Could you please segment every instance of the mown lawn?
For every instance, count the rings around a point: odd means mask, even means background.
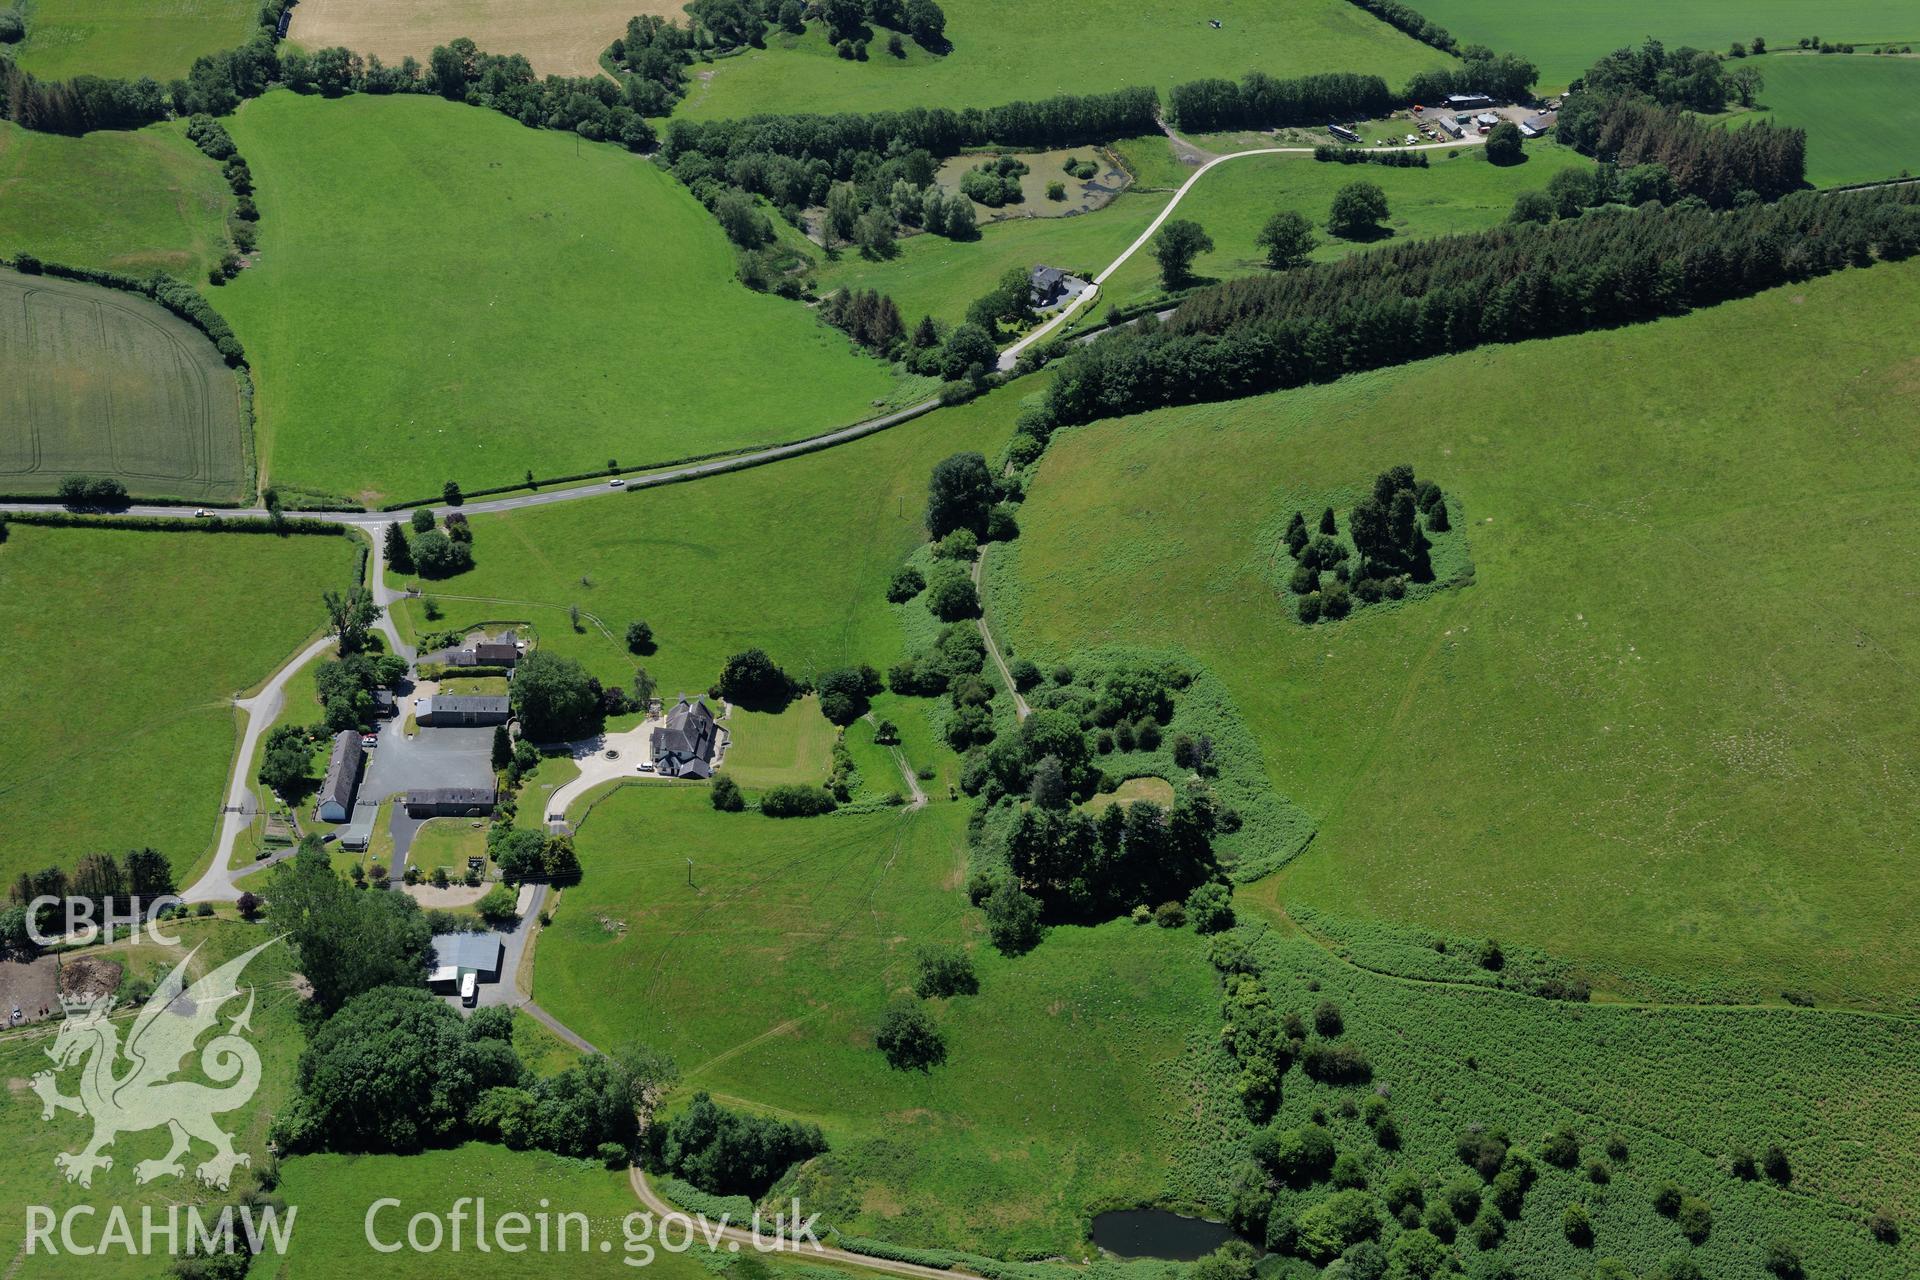
[[[801,1177],[801,1195],[841,1230],[909,1243],[1025,1253],[1080,1252],[1082,1214],[1090,1203],[1138,1203],[1165,1190],[1177,1149],[1209,1129],[1187,1109],[1214,1106],[1215,1094],[1190,1091],[1183,1061],[1193,1042],[1208,1043],[1218,1028],[1212,976],[1191,934],[1128,925],[1056,930],[1035,954],[1009,962],[985,943],[979,916],[965,905],[965,806],[790,820],[714,812],[701,792],[631,787],[600,806],[577,836],[585,873],[540,941],[536,987],[543,1005],[597,1044],[636,1039],[674,1054],[685,1074],[677,1098],[697,1090],[820,1121],[834,1149]],[[872,1031],[890,995],[911,987],[915,947],[931,942],[968,945],[980,975],[981,994],[937,1003],[934,1013],[950,1045],[949,1062],[927,1074],[894,1072],[871,1044]]]
[[[81,1204],[95,1207],[75,1219],[75,1240],[94,1244],[105,1229],[108,1206],[120,1206],[138,1229],[142,1206],[151,1206],[164,1223],[168,1205],[197,1204],[211,1218],[253,1184],[249,1167],[238,1168],[229,1193],[205,1190],[194,1180],[193,1167],[211,1156],[213,1150],[197,1140],[186,1160],[186,1177],[160,1177],[144,1185],[135,1182],[135,1165],[165,1155],[169,1144],[165,1128],[122,1132],[108,1150],[113,1167],[95,1172],[91,1189],[67,1182],[54,1162],[57,1153],[80,1151],[94,1131],[91,1120],[62,1110],[52,1121],[42,1121],[40,1098],[27,1087],[30,1077],[52,1066],[45,1052],[53,1044],[55,1022],[0,1038],[0,1075],[10,1086],[0,1093],[0,1125],[9,1138],[0,1157],[0,1185],[6,1186],[10,1212],[0,1216],[0,1247],[18,1280],[63,1280],[79,1273],[114,1280],[153,1277],[155,1260],[115,1250],[86,1258],[84,1268],[65,1253],[25,1252],[28,1205],[47,1206],[58,1216]],[[288,984],[292,957],[284,944],[263,950],[240,976],[242,994],[221,1009],[220,1026],[227,1026],[245,1009],[247,986],[254,989],[250,1039],[261,1059],[261,1085],[249,1103],[218,1115],[220,1126],[233,1136],[235,1150],[249,1154],[256,1170],[267,1160],[267,1129],[273,1115],[288,1099],[304,1037],[296,1013],[298,999]],[[166,926],[180,941],[178,948],[120,944],[97,952],[127,965],[126,977],[162,979],[188,950],[201,948],[188,973],[195,978],[272,936],[264,928],[231,921],[193,920]],[[77,1069],[59,1072],[59,1090],[70,1097],[79,1093]],[[211,1084],[193,1056],[176,1078]],[[113,1020],[124,1048],[133,1019],[128,1009]],[[122,1076],[130,1070],[124,1058],[114,1068]],[[200,1048],[214,1038],[211,1031],[202,1037]]]
[[[1535,944],[1589,966],[1603,988],[1647,971],[1735,998],[1779,1000],[1783,989],[1868,1006],[1909,1007],[1920,952],[1903,923],[1902,870],[1920,770],[1904,709],[1920,695],[1920,602],[1887,575],[1919,550],[1905,495],[1920,449],[1905,425],[1920,376],[1908,333],[1920,312],[1920,265],[1879,265],[1659,324],[1478,352],[1241,402],[1165,412],[1068,431],[1055,440],[1020,516],[1023,533],[990,575],[996,616],[1017,651],[1043,663],[1095,642],[1183,645],[1224,679],[1261,742],[1274,783],[1320,820],[1309,854],[1254,892],[1267,899]],[[1459,502],[1477,581],[1414,606],[1366,608],[1339,625],[1302,628],[1281,600],[1276,544],[1296,498],[1354,485],[1403,460]]]
[[[183,886],[214,837],[238,730],[228,698],[262,681],[319,629],[323,587],[346,584],[354,568],[353,541],[345,537],[226,535],[39,528],[13,524],[0,548],[0,597],[16,604],[0,613],[0,666],[14,674],[0,686],[0,875],[57,864],[70,868],[83,853],[153,846],[168,856]]]
[[[261,263],[214,296],[248,347],[257,377],[262,457],[277,483],[388,500],[436,497],[449,478],[470,489],[605,468],[612,459],[628,467],[805,435],[867,416],[896,386],[892,373],[792,302],[751,293],[734,279],[734,256],[718,226],[685,190],[637,155],[525,127],[500,114],[426,97],[355,96],[333,101],[276,93],[243,105],[230,126],[259,183]]]
[[[1311,0],[1279,7],[1241,7],[1214,13],[1161,0],[1140,4],[1085,0],[1064,10],[1010,0],[955,0],[944,7],[952,53],[931,59],[909,38],[906,59],[886,53],[886,31],[878,32],[865,63],[840,59],[815,21],[801,38],[770,31],[767,49],[717,61],[705,83],[695,82],[679,113],[712,118],[787,111],[829,112],[887,110],[936,103],[952,107],[983,106],[1148,84],[1160,89],[1205,76],[1237,76],[1254,67],[1279,76],[1334,69],[1375,72],[1398,84],[1411,73],[1449,60],[1341,0]],[[1222,20],[1219,30],[1208,26],[1211,16]]]
[[[1175,216],[1200,223],[1215,243],[1214,251],[1196,258],[1193,269],[1199,279],[1224,279],[1265,271],[1265,252],[1254,241],[1269,218],[1283,210],[1299,211],[1314,225],[1318,242],[1312,260],[1329,261],[1385,243],[1471,232],[1505,222],[1519,191],[1542,189],[1557,170],[1591,164],[1569,148],[1537,142],[1527,147],[1525,163],[1506,167],[1489,164],[1477,147],[1428,151],[1429,169],[1317,162],[1309,155],[1253,156],[1225,163],[1208,172],[1182,201]],[[1337,238],[1324,229],[1332,201],[1341,188],[1358,181],[1374,182],[1386,195],[1389,208],[1386,236],[1365,243]],[[1103,286],[1103,295],[1110,308],[1140,302],[1161,293],[1158,264],[1144,248]],[[1168,147],[1167,141],[1146,139],[1137,148]]]
[[[0,121],[0,254],[27,252],[49,261],[141,274],[163,271],[197,284],[228,247],[224,220],[233,199],[216,165],[185,139],[182,125],[170,122],[135,131],[97,131],[77,138],[28,130]]]
[[[1873,56],[1864,49],[1853,55],[1782,54],[1748,61],[1764,75],[1764,87],[1757,97],[1760,110],[1730,117],[1730,124],[1738,126],[1761,118],[1807,130],[1807,180],[1818,187],[1904,176],[1920,166],[1920,150],[1913,141],[1920,132],[1920,57]],[[1916,37],[1920,39],[1920,18],[1915,18]]]
[[[108,5],[84,0],[26,0],[27,40],[10,50],[19,66],[45,81],[84,75],[133,78],[147,76],[163,82],[186,76],[195,58],[242,45],[256,32],[259,7],[253,0],[118,0]]]
[[[401,605],[415,628],[461,627],[507,614],[535,620],[545,648],[584,661],[601,679],[627,684],[638,664],[654,675],[662,698],[707,690],[731,653],[758,646],[796,675],[863,660],[884,671],[901,653],[903,641],[883,598],[893,570],[922,539],[927,479],[935,463],[954,452],[973,448],[995,457],[1010,433],[1020,388],[1010,388],[960,408],[946,409],[866,438],[778,464],[681,484],[473,519],[476,568],[443,584],[436,594],[446,618],[426,625],[417,600]],[[659,650],[640,658],[590,625],[577,632],[566,624],[566,610],[573,603],[603,620],[617,637],[635,617],[650,622]]]
[[[429,877],[436,868],[444,868],[456,883],[467,874],[470,856],[484,856],[486,852],[485,826],[469,818],[448,817],[430,820],[417,831],[408,852],[408,865],[418,868],[423,878]]]
[[[836,737],[836,728],[820,714],[818,701],[810,695],[795,702],[778,714],[733,708],[725,725],[731,738],[723,769],[743,786],[755,790],[782,784],[822,784],[831,766],[830,754]]]
[[[1423,0],[1417,11],[1452,32],[1462,45],[1477,43],[1518,53],[1535,62],[1542,73],[1538,88],[1545,92],[1563,88],[1603,55],[1619,47],[1639,44],[1652,35],[1670,48],[1686,46],[1724,51],[1733,41],[1750,42],[1759,35],[1774,49],[1790,47],[1803,35],[1867,45],[1875,41],[1920,39],[1920,17],[1903,0],[1832,0],[1813,6],[1802,0],[1697,0],[1681,7],[1636,0],[1626,3],[1543,7],[1520,0]]]

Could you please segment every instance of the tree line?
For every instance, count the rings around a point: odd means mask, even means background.
[[[1075,351],[1065,362],[1042,404],[1023,413],[1021,431],[1041,438],[1054,427],[1174,404],[1237,398],[1490,343],[1578,332],[1675,314],[1879,259],[1902,260],[1920,249],[1920,188],[1892,187],[1841,193],[1798,193],[1778,202],[1718,212],[1696,207],[1654,207],[1539,225],[1509,225],[1470,235],[1388,247],[1278,275],[1227,282],[1192,295],[1165,325],[1146,321]]]
[[[1251,70],[1238,82],[1218,77],[1177,84],[1169,93],[1169,113],[1174,122],[1188,131],[1283,127],[1318,124],[1331,120],[1380,116],[1413,103],[1440,103],[1448,94],[1475,92],[1506,100],[1525,99],[1538,77],[1536,66],[1513,54],[1497,54],[1483,46],[1471,46],[1461,53],[1461,66],[1417,72],[1403,91],[1395,93],[1380,76],[1346,72],[1331,72],[1284,79]]]

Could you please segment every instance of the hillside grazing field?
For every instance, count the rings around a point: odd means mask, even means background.
[[[1074,0],[1073,4],[1045,6],[1014,0],[955,0],[943,5],[951,54],[930,59],[909,39],[905,60],[886,53],[886,32],[878,31],[866,63],[840,59],[813,21],[802,38],[771,30],[767,49],[718,60],[692,88],[679,112],[708,119],[791,111],[873,111],[931,104],[966,107],[1112,90],[1133,85],[1169,86],[1205,76],[1239,76],[1251,68],[1285,76],[1334,69],[1377,73],[1397,84],[1418,70],[1446,63],[1449,57],[1405,36],[1344,0],[1303,0],[1283,6],[1242,6],[1214,13],[1172,1]],[[1216,15],[1224,24],[1216,31],[1207,22]]]
[[[602,803],[577,836],[586,878],[569,892],[536,953],[541,1003],[597,1044],[634,1038],[675,1055],[685,1076],[677,1097],[699,1090],[820,1121],[834,1148],[799,1177],[803,1200],[841,1230],[908,1243],[1026,1254],[1079,1254],[1087,1205],[1137,1203],[1161,1194],[1179,1147],[1204,1141],[1217,1091],[1190,1092],[1184,1057],[1218,1031],[1212,973],[1190,935],[1122,924],[1056,932],[1039,953],[1010,962],[987,946],[961,889],[967,805],[791,821],[714,812],[700,791],[632,787]],[[980,995],[935,1002],[951,1060],[928,1074],[890,1070],[870,1036],[891,994],[911,987],[917,944],[966,943],[979,971]],[[687,887],[684,856],[693,856],[695,888]]]
[[[1447,28],[1463,45],[1477,43],[1526,56],[1540,68],[1542,92],[1563,88],[1601,56],[1617,48],[1642,43],[1650,34],[1671,48],[1685,45],[1723,51],[1734,41],[1749,42],[1758,35],[1774,48],[1788,47],[1804,36],[1859,43],[1920,38],[1920,16],[1903,0],[1698,0],[1680,6],[1636,3],[1541,6],[1521,0],[1421,0],[1416,7],[1423,16]]]
[[[0,254],[31,253],[44,260],[138,274],[162,271],[198,284],[228,246],[224,220],[233,199],[216,165],[185,139],[181,125],[169,123],[134,131],[98,131],[76,138],[27,130],[9,122],[0,122]]]
[[[677,0],[566,0],[534,6],[507,0],[418,0],[401,6],[374,0],[304,0],[295,7],[288,38],[310,49],[339,45],[396,64],[409,55],[426,64],[432,49],[464,35],[488,52],[525,54],[539,75],[591,76],[600,74],[599,58],[635,14],[657,14],[686,24],[687,18]]]
[[[1710,987],[1717,998],[1778,1000],[1784,990],[1862,1006],[1910,1008],[1920,950],[1903,921],[1909,818],[1920,798],[1920,762],[1905,711],[1920,695],[1920,599],[1886,575],[1919,551],[1906,497],[1920,448],[1907,424],[1920,376],[1909,335],[1920,309],[1920,263],[1851,272],[1658,324],[1476,352],[1251,400],[1168,411],[1066,432],[1052,444],[1021,514],[1022,535],[988,575],[995,617],[1015,650],[1042,663],[1095,642],[1183,645],[1227,683],[1259,739],[1275,784],[1319,819],[1319,836],[1304,858],[1254,890],[1268,900],[1542,946],[1588,967],[1599,986],[1635,987],[1641,974]],[[1416,606],[1366,608],[1339,625],[1300,627],[1279,595],[1276,542],[1298,497],[1363,484],[1382,467],[1405,460],[1459,502],[1478,579]]]
[[[214,836],[238,730],[228,697],[263,680],[318,629],[322,588],[346,584],[354,565],[352,540],[344,537],[169,533],[14,526],[0,547],[0,598],[16,603],[0,614],[0,666],[14,675],[0,685],[0,879],[54,864],[70,867],[85,853],[153,846],[168,856],[182,885]]]
[[[941,458],[968,448],[996,457],[1010,432],[1018,403],[1011,389],[820,452],[709,479],[472,519],[476,567],[431,591],[445,617],[429,624],[417,599],[401,605],[400,624],[418,633],[519,616],[539,626],[542,647],[579,659],[604,680],[627,684],[637,663],[652,672],[664,697],[706,690],[732,652],[759,646],[790,671],[803,674],[862,660],[883,670],[900,655],[903,642],[883,596],[893,570],[922,539],[928,473]],[[571,603],[603,620],[616,638],[636,618],[650,622],[659,651],[639,658],[586,622],[577,633],[567,623]]]
[[[1326,262],[1390,241],[1423,239],[1480,230],[1505,221],[1519,191],[1542,189],[1559,169],[1588,166],[1591,162],[1569,148],[1536,142],[1527,147],[1525,163],[1507,167],[1488,164],[1477,147],[1427,152],[1429,169],[1317,162],[1309,155],[1253,156],[1219,165],[1198,182],[1181,203],[1175,216],[1199,222],[1216,244],[1215,251],[1196,258],[1193,269],[1199,278],[1225,279],[1265,271],[1265,253],[1254,241],[1267,220],[1282,209],[1300,212],[1314,224],[1318,244],[1311,259]],[[1390,237],[1359,243],[1333,237],[1324,228],[1332,201],[1339,189],[1356,181],[1373,182],[1388,196]],[[1161,294],[1158,267],[1148,248],[1140,251],[1102,287],[1108,306],[1124,306]],[[1139,146],[1169,146],[1165,139],[1146,139]]]
[[[1786,54],[1748,60],[1764,75],[1765,84],[1757,99],[1763,109],[1729,118],[1736,127],[1761,118],[1807,130],[1807,179],[1817,187],[1901,176],[1920,168],[1920,66],[1920,57],[1875,57],[1863,51],[1850,56]]]
[[[733,254],[715,220],[666,174],[627,151],[527,128],[499,114],[423,96],[353,96],[334,101],[277,92],[244,105],[229,126],[259,183],[261,260],[215,298],[245,343],[257,374],[261,456],[276,482],[369,498],[426,499],[451,478],[470,489],[605,467],[611,457],[628,466],[795,438],[870,415],[896,384],[886,365],[854,353],[846,339],[789,301],[753,294],[735,281]]]
[[[248,1167],[237,1169],[230,1193],[202,1190],[190,1171],[212,1151],[196,1140],[183,1178],[162,1177],[141,1186],[135,1179],[136,1163],[165,1155],[168,1145],[166,1129],[121,1132],[108,1150],[113,1166],[96,1172],[90,1189],[65,1181],[53,1160],[58,1153],[80,1151],[94,1129],[90,1120],[65,1111],[43,1122],[40,1098],[27,1087],[30,1077],[52,1066],[46,1054],[55,1033],[46,1028],[0,1036],[0,1075],[10,1086],[0,1092],[0,1123],[9,1138],[0,1154],[0,1184],[10,1188],[11,1211],[0,1217],[0,1245],[15,1280],[64,1280],[79,1273],[105,1280],[144,1280],[155,1275],[154,1260],[112,1248],[77,1264],[65,1253],[25,1252],[26,1204],[46,1206],[59,1215],[80,1204],[92,1207],[94,1215],[75,1218],[76,1241],[98,1241],[110,1205],[120,1206],[138,1230],[143,1205],[164,1224],[168,1205],[197,1204],[210,1219],[253,1183]],[[255,990],[250,1039],[262,1058],[261,1086],[249,1103],[216,1118],[234,1138],[234,1150],[248,1153],[257,1169],[267,1160],[267,1126],[290,1094],[303,1036],[289,979],[292,957],[286,946],[270,946],[239,975],[244,993],[221,1009],[221,1026],[229,1025],[246,1004],[245,986]],[[123,943],[85,953],[123,963],[126,977],[162,979],[188,950],[201,947],[188,973],[196,978],[272,936],[263,928],[227,921],[180,921],[167,929],[181,940],[179,948]],[[178,1078],[206,1083],[195,1054]],[[78,1071],[60,1072],[61,1092],[76,1095]],[[115,1016],[123,1047],[132,1018]],[[123,1059],[114,1070],[126,1075],[131,1066]]]
[[[196,57],[239,46],[254,34],[259,6],[256,0],[115,0],[110,5],[91,0],[25,0],[28,38],[12,50],[18,65],[42,79],[61,79],[84,75],[136,78],[147,75],[162,82],[185,76]]]
[[[80,473],[118,477],[135,496],[233,502],[251,495],[239,384],[214,347],[200,331],[145,297],[88,284],[0,269],[0,423],[0,491],[32,496],[53,495],[64,475]]]

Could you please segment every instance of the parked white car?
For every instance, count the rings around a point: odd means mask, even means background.
[[[649,761],[640,761],[637,766],[637,771],[644,773],[650,773],[655,771],[655,765]]]

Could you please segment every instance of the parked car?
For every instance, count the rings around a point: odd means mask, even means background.
[[[376,734],[363,734],[361,740],[362,748],[374,748],[378,746],[378,739]]]
[[[644,773],[650,773],[655,771],[655,765],[649,761],[641,761],[637,766],[638,771]]]

